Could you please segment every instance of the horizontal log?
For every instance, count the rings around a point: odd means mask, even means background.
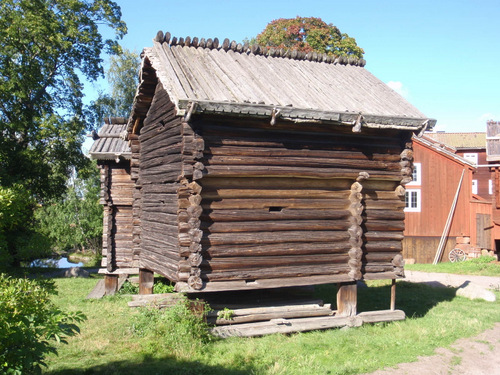
[[[395,240],[402,241],[404,237],[403,232],[401,231],[384,232],[382,231],[372,231],[370,232],[366,232],[365,231],[364,236],[368,242],[373,241]]]
[[[371,154],[369,155],[360,151],[345,151],[313,149],[298,149],[259,147],[253,147],[249,148],[245,147],[229,146],[213,146],[205,150],[205,154],[216,156],[235,156],[272,157],[300,157],[323,158],[353,159],[357,160],[372,161],[400,162],[400,156],[396,154],[387,154],[383,153],[379,154]]]
[[[212,176],[225,177],[254,177],[258,176],[262,177],[281,176],[308,178],[347,178],[355,180],[358,176],[360,171],[367,171],[371,177],[378,179],[392,181],[400,181],[401,177],[399,171],[384,171],[366,170],[361,164],[358,169],[352,168],[328,168],[306,167],[258,165],[205,165],[205,173]]]
[[[270,157],[256,156],[236,156],[214,155],[206,155],[205,160],[205,165],[209,165],[214,166],[218,165],[245,166],[266,166],[301,167],[324,168],[344,168],[353,169],[374,170],[401,171],[401,167],[398,162],[388,162],[382,161],[346,159],[329,157],[322,157],[322,158],[307,156]]]
[[[367,231],[403,231],[405,227],[405,224],[403,220],[383,220],[385,221],[379,220],[371,220],[371,218],[367,218],[366,216],[363,218],[364,222],[364,226]]]
[[[365,209],[363,215],[364,219],[375,220],[397,220],[401,221],[405,219],[405,215],[404,211],[399,209],[395,210],[385,210],[369,209]]]
[[[172,183],[168,184],[148,184],[143,186],[141,190],[142,190],[142,194],[154,194],[158,193],[169,194],[177,194],[178,189],[180,188],[180,184],[178,183]]]
[[[345,199],[349,194],[349,190],[330,190],[308,189],[270,189],[258,188],[256,189],[204,189],[202,193],[203,199],[212,200],[216,199],[247,198],[282,198],[313,199]]]
[[[315,189],[328,190],[332,189],[337,190],[348,190],[354,181],[345,178],[333,179],[290,178],[284,177],[256,177],[226,178],[206,176],[202,181],[203,191],[208,191],[218,189],[280,189],[284,190],[293,187],[293,189]]]
[[[365,244],[365,248],[366,252],[391,252],[396,253],[402,251],[402,242],[401,240],[391,241],[375,240],[371,240]]]
[[[310,209],[315,208],[320,209],[329,208],[337,210],[342,210],[347,208],[349,204],[348,199],[291,199],[279,199],[281,198],[267,199],[264,198],[260,199],[226,199],[219,201],[203,201],[202,204],[203,209],[261,209],[275,207],[290,209]]]
[[[304,277],[299,277],[272,279],[258,279],[251,281],[240,280],[226,281],[213,281],[205,284],[202,292],[236,291],[241,290],[265,289],[298,286],[303,286],[353,281],[347,274],[340,274],[338,275],[324,275]],[[186,283],[176,283],[175,290],[178,292],[201,292],[198,290],[191,290]]]
[[[343,264],[341,265],[316,265],[308,266],[304,265],[298,266],[287,266],[266,268],[254,269],[241,269],[234,271],[212,271],[208,273],[206,270],[202,270],[202,279],[209,281],[242,280],[250,280],[270,278],[304,277],[318,275],[324,275],[347,274],[350,269],[347,265]]]
[[[255,209],[207,209],[201,216],[202,220],[213,222],[226,222],[246,220],[251,221],[258,221],[301,220],[345,220],[352,214],[347,210],[319,209],[296,209],[283,207],[280,211],[270,211],[269,208]]]
[[[264,244],[279,243],[302,242],[312,243],[315,242],[325,242],[344,241],[349,239],[349,234],[345,231],[303,231],[281,232],[275,231],[273,232],[262,232],[257,235],[254,233],[217,233],[203,236],[201,243],[206,245],[241,244]]]
[[[314,242],[294,243],[260,244],[254,245],[250,244],[228,245],[220,245],[204,246],[203,252],[208,258],[229,257],[233,257],[244,258],[254,256],[272,256],[295,255],[332,254],[346,254],[350,248],[348,241],[344,239],[343,241]]]
[[[268,307],[264,308],[248,309],[243,309],[248,311],[235,310],[229,319],[223,317],[223,315],[218,311],[210,312],[207,317],[207,322],[218,325],[237,324],[275,319],[284,318],[294,318],[320,316],[328,316],[333,314],[332,307],[328,304],[323,306],[315,305],[286,306],[277,308]]]
[[[313,255],[291,255],[287,256],[283,255],[277,256],[260,256],[246,257],[243,259],[235,257],[223,258],[218,257],[203,261],[200,266],[203,270],[210,270],[215,271],[224,270],[249,269],[258,267],[262,268],[290,266],[296,266],[300,265],[309,266],[314,264],[327,265],[347,264],[349,257],[347,254],[315,254]]]
[[[340,221],[326,220],[293,220],[289,221],[285,220],[280,220],[278,221],[249,221],[227,222],[211,222],[203,221],[200,227],[208,233],[253,232],[259,232],[268,231],[271,227],[273,231],[285,231],[306,230],[315,231],[338,230],[347,230],[350,224],[345,220]]]

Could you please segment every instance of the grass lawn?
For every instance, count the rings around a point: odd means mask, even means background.
[[[405,311],[408,318],[400,322],[374,324],[350,329],[335,329],[287,335],[274,335],[257,338],[238,338],[205,340],[191,337],[181,324],[174,330],[152,327],[142,330],[147,316],[136,309],[131,309],[126,305],[130,297],[124,296],[107,297],[100,300],[86,300],[85,296],[96,284],[96,278],[84,279],[56,279],[59,294],[55,300],[57,305],[67,310],[82,310],[89,320],[81,324],[81,334],[68,340],[70,344],[58,346],[59,355],[48,357],[46,374],[294,374],[360,374],[404,362],[416,360],[418,356],[432,354],[435,347],[448,346],[458,338],[472,336],[500,322],[500,302],[473,301],[455,296],[455,288],[433,288],[423,285],[398,282],[397,295],[397,308]],[[368,288],[359,288],[358,299],[358,311],[389,309],[390,282],[371,282]],[[316,288],[316,295],[329,303],[335,303],[336,287],[327,285]]]
[[[495,276],[500,277],[500,262],[496,261],[496,257],[486,256],[482,256],[482,257],[454,263],[448,262],[439,263],[435,265],[431,264],[417,264],[405,265],[405,269],[410,270],[428,272],[450,273],[455,274],[462,274],[484,276]]]

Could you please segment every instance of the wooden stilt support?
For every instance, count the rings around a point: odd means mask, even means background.
[[[139,294],[143,295],[144,294],[152,294],[153,292],[154,278],[154,274],[151,270],[141,268],[140,270],[139,268]]]
[[[337,294],[337,316],[355,316],[357,313],[357,285],[356,281],[351,282],[339,283],[339,286]]]
[[[396,295],[396,280],[394,279],[392,279],[391,292],[390,309],[392,311],[396,310],[395,309]]]
[[[114,295],[118,289],[118,275],[116,275],[106,274],[104,278],[105,290],[105,295]]]

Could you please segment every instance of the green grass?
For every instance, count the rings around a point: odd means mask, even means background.
[[[191,336],[180,327],[172,330],[164,325],[159,328],[138,332],[138,321],[144,323],[144,315],[136,309],[131,309],[126,305],[130,297],[124,296],[107,297],[100,300],[84,300],[85,296],[95,286],[96,279],[56,279],[59,293],[55,301],[60,307],[69,310],[82,310],[89,319],[81,325],[81,335],[69,339],[69,345],[58,346],[59,355],[48,357],[46,374],[227,374],[360,374],[403,362],[414,361],[421,355],[431,355],[436,347],[447,346],[459,338],[472,336],[489,328],[496,322],[500,322],[500,302],[493,303],[470,300],[455,296],[455,288],[432,288],[424,285],[398,282],[397,295],[397,308],[404,310],[408,317],[405,321],[368,325],[351,329],[334,329],[286,335],[274,335],[257,338],[238,338],[207,340],[202,337]],[[358,311],[389,309],[390,285],[386,282],[371,282],[368,288],[358,288]],[[327,302],[335,302],[336,287],[327,285],[316,288],[316,297],[323,298]]]
[[[500,263],[496,261],[496,257],[486,256],[482,256],[482,257],[454,263],[449,262],[439,263],[435,265],[431,264],[413,264],[405,265],[405,269],[410,270],[428,272],[448,273],[484,276],[500,276]]]

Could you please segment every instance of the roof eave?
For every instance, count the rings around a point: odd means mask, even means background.
[[[321,110],[297,108],[288,106],[278,106],[248,103],[239,103],[223,101],[207,101],[199,100],[181,99],[176,103],[178,108],[177,115],[185,116],[188,121],[193,114],[202,114],[231,115],[256,118],[269,118],[272,124],[278,119],[298,123],[331,123],[342,124],[348,126],[353,126],[353,131],[356,126],[361,127],[383,129],[394,129],[414,131],[429,130],[435,126],[436,121],[435,119],[377,115],[351,112],[325,111]]]

